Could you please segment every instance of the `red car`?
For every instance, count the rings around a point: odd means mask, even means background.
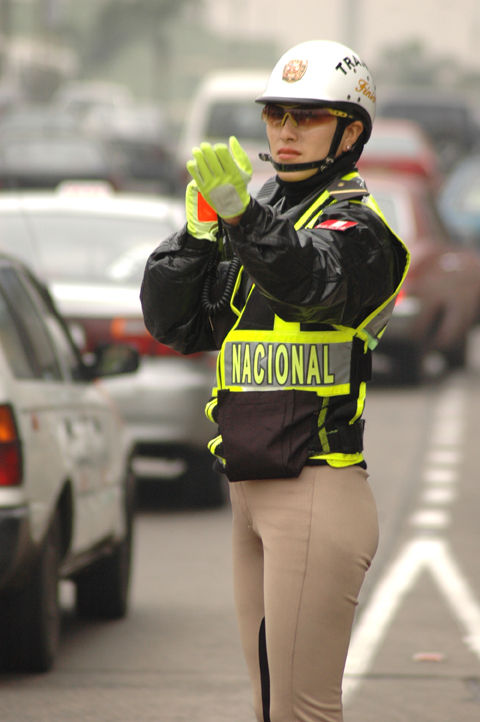
[[[378,353],[385,353],[394,363],[397,380],[406,383],[418,383],[422,379],[425,357],[432,351],[440,353],[450,368],[460,367],[465,364],[469,333],[479,319],[480,301],[480,256],[463,246],[449,235],[438,215],[430,185],[423,179],[406,174],[384,174],[372,171],[364,174],[369,190],[377,201],[391,226],[406,243],[411,252],[411,266],[386,332],[380,344]]]
[[[364,175],[371,170],[381,170],[406,173],[410,175],[419,176],[429,181],[435,190],[439,189],[443,181],[443,173],[437,152],[429,138],[419,125],[413,121],[408,120],[376,118],[371,137],[365,147],[357,165],[360,171]]]

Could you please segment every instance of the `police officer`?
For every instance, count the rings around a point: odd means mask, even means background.
[[[251,162],[237,140],[194,148],[187,166],[193,179],[186,190],[186,226],[165,240],[148,258],[141,294],[146,325],[155,338],[183,353],[219,348],[216,385],[206,411],[219,430],[208,446],[229,481],[233,515],[233,553],[235,598],[242,644],[252,684],[256,717],[259,722],[340,722],[342,718],[342,678],[358,593],[377,546],[377,516],[363,453],[363,412],[372,352],[382,336],[409,264],[408,250],[391,229],[354,166],[372,130],[375,108],[375,85],[369,69],[353,50],[335,42],[314,39],[291,48],[279,60],[260,99],[270,152],[262,156],[277,171],[254,199],[250,195]]]

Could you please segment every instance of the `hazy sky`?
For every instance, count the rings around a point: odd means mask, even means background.
[[[397,44],[403,40],[419,38],[436,54],[451,55],[464,65],[480,70],[480,0],[337,0],[333,3],[319,0],[219,0],[204,0],[211,24],[226,33],[254,35],[277,39],[281,53],[295,43],[314,38],[324,38],[337,40],[353,47],[369,64],[374,64],[380,50],[390,44]]]

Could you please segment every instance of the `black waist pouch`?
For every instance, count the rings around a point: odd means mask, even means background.
[[[217,418],[222,441],[222,454],[226,461],[225,472],[230,481],[295,477],[299,475],[309,455],[318,448],[318,414],[320,401],[315,393],[306,391],[294,390],[235,392],[220,389],[218,397],[218,414]]]

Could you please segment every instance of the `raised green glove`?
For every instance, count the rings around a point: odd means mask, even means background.
[[[192,180],[187,186],[185,196],[185,204],[187,223],[187,229],[190,234],[196,238],[203,238],[213,242],[217,242],[218,222],[218,218],[216,212],[207,203],[200,193],[196,183]]]
[[[193,160],[188,161],[186,165],[188,171],[196,183],[200,192],[206,200],[222,218],[228,219],[242,214],[250,202],[250,196],[247,190],[247,186],[252,176],[252,167],[248,156],[236,138],[232,136],[229,140],[229,145],[218,143],[213,146],[208,143],[201,143],[200,147],[195,147],[192,152]]]

